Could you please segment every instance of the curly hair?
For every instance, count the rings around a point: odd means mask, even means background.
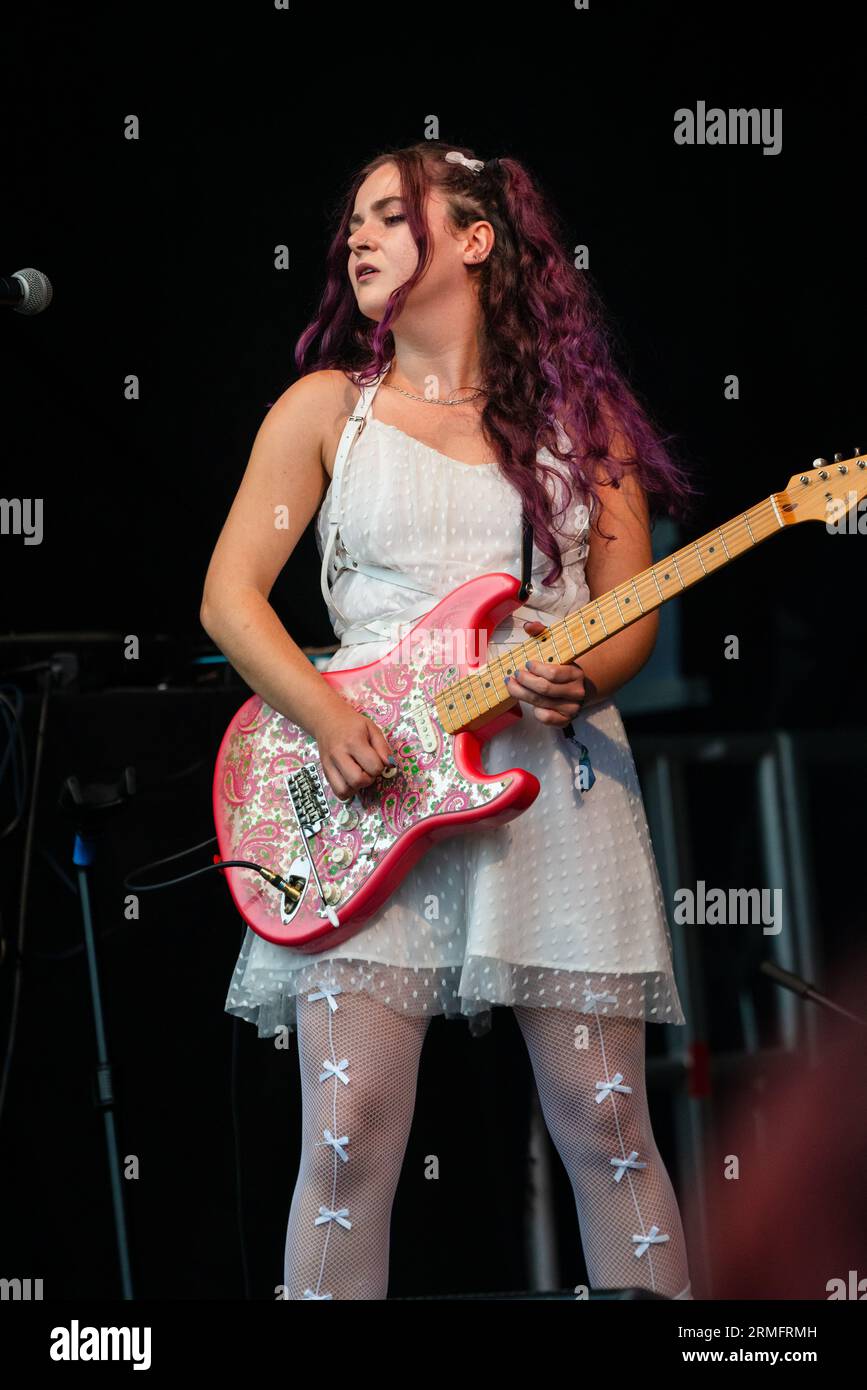
[[[489,393],[481,416],[482,431],[506,478],[519,492],[537,544],[553,563],[542,582],[555,585],[562,573],[560,547],[553,531],[553,501],[542,475],[556,471],[536,457],[542,446],[567,465],[568,507],[579,495],[588,505],[598,531],[602,486],[618,487],[626,470],[633,470],[645,493],[651,515],[685,516],[695,491],[684,465],[669,446],[674,435],[660,435],[646,408],[615,363],[613,330],[588,272],[577,269],[569,255],[559,216],[544,191],[520,162],[509,157],[488,161],[480,173],[442,158],[451,148],[475,159],[469,148],[434,139],[385,152],[365,164],[353,178],[327,253],[327,280],[316,315],[298,339],[294,355],[299,374],[337,368],[358,386],[371,383],[392,360],[395,348],[390,326],[431,261],[432,243],[424,212],[429,188],[436,188],[447,204],[449,224],[460,231],[480,219],[490,221],[496,236],[490,256],[467,271],[479,278],[481,376]],[[372,172],[387,162],[396,165],[408,225],[419,253],[415,272],[391,294],[380,323],[361,316],[346,270],[348,227],[359,187]]]

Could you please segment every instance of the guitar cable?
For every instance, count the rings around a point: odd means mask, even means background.
[[[175,878],[154,883],[136,883],[131,881],[132,875],[141,873],[185,856],[216,842],[217,836],[211,836],[207,840],[189,848],[157,860],[151,861],[133,870],[122,880],[123,886],[134,891],[148,891],[173,886],[207,872],[228,867],[244,867],[253,869],[292,900],[297,894],[297,890],[278,873],[252,861],[242,860],[221,860],[215,856],[213,863],[206,865]]]

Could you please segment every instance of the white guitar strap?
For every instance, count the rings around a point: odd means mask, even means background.
[[[343,518],[342,500],[344,471],[352,446],[363,431],[374,396],[389,367],[387,366],[377,380],[360,388],[360,396],[354,412],[347,419],[335,457],[329,501],[328,531],[323,550],[320,580],[323,598],[342,620],[349,622],[334,600],[332,586],[338,574],[345,570],[356,571],[391,584],[421,593],[427,597],[380,619],[375,618],[347,628],[341,636],[342,646],[397,637],[398,626],[420,617],[435,607],[441,596],[400,570],[377,565],[352,558],[338,534]],[[525,520],[523,531],[522,566],[522,597],[526,597],[533,587],[529,581],[532,565],[532,531]],[[527,636],[520,627],[520,619],[534,620],[539,618],[539,611],[523,604],[504,623],[522,640]]]

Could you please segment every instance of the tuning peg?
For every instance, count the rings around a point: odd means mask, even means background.
[[[843,459],[843,454],[839,452],[835,452],[834,457],[834,463],[840,463]]]
[[[856,446],[854,446],[853,452],[854,456],[860,456],[860,455],[862,451]]]
[[[824,458],[820,457],[813,460],[811,467],[816,468],[827,467],[828,461]]]

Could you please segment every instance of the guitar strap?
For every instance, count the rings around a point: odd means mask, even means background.
[[[356,571],[373,578],[417,592],[426,596],[382,618],[370,619],[363,623],[347,626],[341,636],[342,645],[396,638],[398,625],[406,624],[430,611],[442,597],[401,570],[381,566],[355,559],[347,550],[339,533],[343,517],[343,493],[344,471],[352,447],[363,431],[375,393],[388,370],[388,365],[376,381],[360,388],[360,396],[354,412],[348,417],[336,452],[329,498],[328,530],[323,549],[320,581],[322,594],[327,606],[343,621],[351,624],[335,602],[331,588],[338,574],[345,570]],[[539,611],[522,603],[532,591],[533,533],[531,523],[524,512],[522,517],[521,582],[519,593],[522,605],[504,622],[509,631],[497,641],[513,635],[523,640],[526,636],[521,626],[521,620],[540,620]]]

